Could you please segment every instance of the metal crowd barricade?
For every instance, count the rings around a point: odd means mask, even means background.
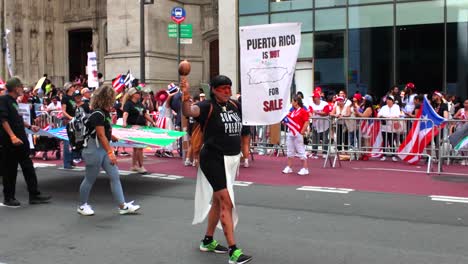
[[[306,150],[311,152],[313,158],[319,158],[320,156],[324,158],[324,163],[323,167],[326,167],[327,162],[329,162],[330,167],[335,167],[335,165],[330,158],[330,154],[335,154],[332,149],[332,134],[333,129],[332,120],[330,117],[314,117],[316,116],[310,118],[309,131],[306,138],[307,138]]]
[[[50,117],[50,124],[52,128],[57,128],[62,126],[63,124],[63,123],[62,119],[63,115],[62,111],[52,111],[49,113]]]
[[[445,161],[445,165],[449,165],[459,161],[465,164],[468,164],[468,149],[464,148],[457,150],[455,148],[450,142],[450,136],[455,132],[460,129],[466,124],[468,124],[468,120],[456,120],[454,119],[446,121],[445,126],[441,132],[437,136],[437,141],[440,145],[438,165],[438,175],[443,171],[444,160]]]
[[[47,128],[50,124],[50,118],[51,118],[48,112],[46,111],[36,111],[36,117],[35,122],[34,120],[36,126],[40,127],[42,129]]]
[[[286,140],[285,135],[285,129],[282,123],[279,130],[279,138],[272,137],[271,132],[272,126],[250,126],[251,132],[251,145],[250,143],[251,154],[256,152],[260,155],[269,154],[271,155],[276,154],[278,157],[280,152],[285,156],[286,143],[285,145]]]
[[[430,173],[431,167],[432,159],[437,156],[438,148],[435,143],[434,136],[424,137],[420,145],[426,146],[421,154],[415,154],[408,151],[398,152],[399,147],[406,139],[411,129],[412,125],[415,121],[424,122],[430,126],[434,125],[432,120],[425,119],[405,118],[366,118],[345,117],[341,118],[336,118],[334,121],[335,134],[333,135],[334,141],[333,147],[338,151],[333,164],[335,164],[337,159],[339,160],[341,155],[350,154],[350,161],[362,157],[382,157],[386,156],[407,155],[423,157],[427,157],[427,173]],[[434,133],[432,130],[428,133]]]

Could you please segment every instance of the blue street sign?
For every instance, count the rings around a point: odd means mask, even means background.
[[[186,12],[184,8],[180,7],[174,7],[171,12],[171,18],[175,23],[179,24],[185,20],[186,16]]]

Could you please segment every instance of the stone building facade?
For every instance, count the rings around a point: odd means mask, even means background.
[[[57,87],[81,74],[85,74],[86,56],[87,51],[95,51],[98,58],[98,70],[103,73],[106,82],[109,82],[120,73],[126,73],[129,69],[136,78],[140,78],[140,21],[139,0],[2,0],[0,4],[2,14],[1,21],[2,27],[11,31],[6,38],[11,54],[14,74],[23,78],[26,83],[33,84],[46,73]],[[192,62],[192,72],[189,78],[193,89],[208,81],[211,75],[218,73],[218,17],[217,12],[218,0],[187,0],[183,1],[157,0],[153,4],[145,5],[145,51],[146,83],[155,90],[166,87],[168,83],[177,81],[177,49],[176,40],[168,37],[167,28],[171,21],[170,12],[173,7],[181,6],[186,9],[187,19],[183,22],[193,24],[193,44],[181,45],[181,58]],[[5,61],[6,41],[2,41],[2,65],[0,69],[1,77],[7,80],[9,76]]]

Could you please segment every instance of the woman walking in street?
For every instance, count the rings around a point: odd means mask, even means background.
[[[252,260],[251,256],[244,255],[241,249],[237,248],[234,236],[234,229],[238,219],[235,206],[233,189],[234,181],[239,169],[240,162],[242,119],[240,105],[230,99],[232,95],[231,87],[232,83],[228,77],[221,75],[212,78],[210,85],[210,99],[192,105],[189,92],[189,86],[186,78],[182,78],[181,87],[183,93],[182,102],[183,115],[195,118],[203,129],[204,137],[204,144],[200,153],[200,165],[198,171],[195,199],[195,207],[194,224],[201,223],[208,215],[208,225],[205,236],[200,245],[200,250],[204,252],[229,253],[229,264],[243,264]],[[228,249],[220,245],[213,237],[217,223],[220,222],[230,249]]]
[[[112,121],[110,116],[110,112],[115,100],[115,92],[113,88],[109,86],[103,86],[95,91],[91,101],[91,108],[94,110],[90,116],[86,124],[88,130],[90,134],[85,142],[86,146],[83,150],[83,157],[86,163],[85,177],[80,187],[80,200],[81,206],[78,207],[77,212],[82,215],[88,216],[95,214],[88,202],[90,191],[102,167],[110,178],[111,189],[114,199],[118,202],[120,214],[129,214],[134,213],[141,208],[139,205],[134,205],[133,202],[126,203],[124,197],[123,191],[120,180],[119,171],[117,164],[117,160],[113,150],[110,145],[111,140],[117,141],[112,135]]]

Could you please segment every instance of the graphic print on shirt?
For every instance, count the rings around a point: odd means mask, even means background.
[[[142,116],[145,109],[145,108],[140,107],[136,106],[133,108],[138,111],[140,116]]]
[[[238,114],[238,113],[231,110],[228,111],[219,113],[223,124],[225,129],[225,134],[229,136],[237,136],[241,133],[242,125],[241,119]]]

